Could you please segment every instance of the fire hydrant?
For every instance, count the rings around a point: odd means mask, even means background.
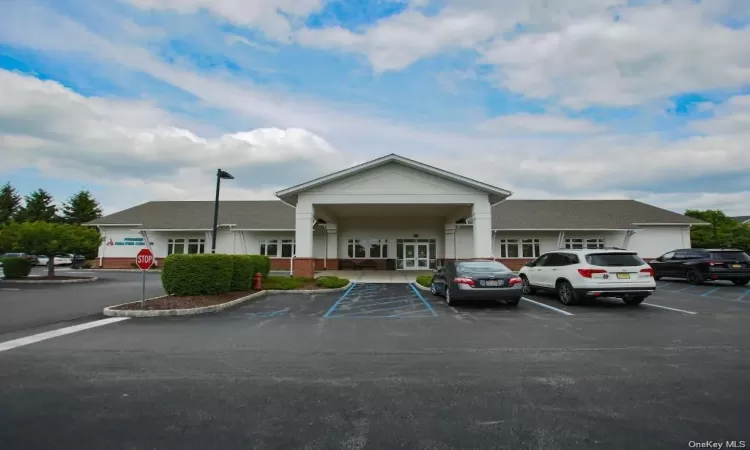
[[[252,289],[255,290],[261,290],[262,288],[262,277],[261,273],[257,273],[253,276],[253,280]]]

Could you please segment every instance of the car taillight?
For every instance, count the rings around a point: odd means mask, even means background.
[[[723,265],[723,263],[719,261],[708,261],[709,266],[719,266]]]
[[[469,278],[468,278],[459,277],[454,279],[455,283],[460,284],[464,284],[474,288],[475,284],[473,280]]]
[[[513,285],[518,284],[522,283],[522,279],[519,277],[514,277],[510,279],[508,283],[509,286],[515,286]]]
[[[654,269],[649,267],[650,268],[645,268],[640,270],[640,273],[643,274],[648,274],[648,276],[653,277],[654,277]]]
[[[592,278],[592,274],[602,274],[607,273],[607,270],[601,269],[600,269],[579,268],[578,271],[581,275],[582,276],[586,278]]]

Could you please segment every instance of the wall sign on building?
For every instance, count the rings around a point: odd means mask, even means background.
[[[119,241],[115,241],[110,238],[107,242],[106,246],[145,246],[146,243],[143,237],[126,237]],[[154,245],[154,243],[150,241],[150,245]]]

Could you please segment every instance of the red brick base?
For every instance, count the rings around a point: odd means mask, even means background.
[[[296,277],[307,277],[312,278],[315,274],[315,258],[295,258],[293,265],[293,275]]]

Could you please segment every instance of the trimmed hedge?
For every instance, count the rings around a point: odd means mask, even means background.
[[[432,283],[432,279],[433,279],[432,275],[422,275],[417,277],[416,282],[422,286],[425,287],[430,287]]]
[[[250,289],[252,284],[252,280],[256,270],[252,256],[248,255],[231,255],[233,262],[233,269],[230,290],[233,291],[245,291]]]
[[[271,265],[270,258],[266,256],[260,255],[248,255],[252,260],[253,268],[253,275],[257,272],[262,274],[263,278],[267,278],[270,272]]]
[[[32,268],[32,264],[24,258],[2,258],[0,260],[3,264],[3,270],[6,278],[23,278],[28,276]]]
[[[331,289],[340,288],[345,286],[349,284],[349,280],[333,276],[324,276],[316,279],[316,284],[321,287]]]
[[[229,291],[232,285],[233,269],[233,259],[232,255],[214,254],[172,254],[165,259],[162,269],[161,278],[164,289],[169,295],[186,296],[208,295],[224,293]]]

